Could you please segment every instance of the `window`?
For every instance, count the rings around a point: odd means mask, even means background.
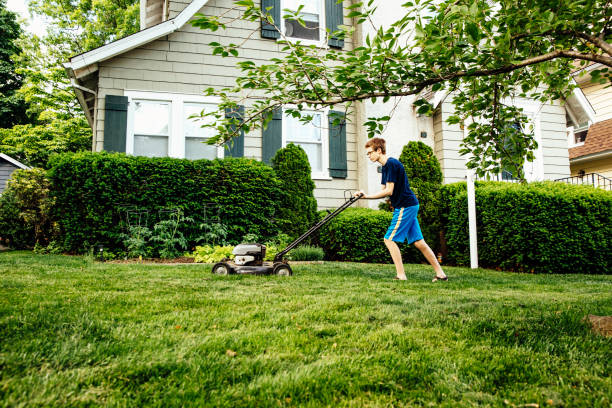
[[[588,131],[588,129],[583,129],[574,132],[574,143],[576,144],[583,143],[585,142]]]
[[[209,138],[214,137],[215,131],[211,128],[202,128],[201,126],[206,123],[209,124],[215,120],[211,117],[207,117],[197,120],[188,118],[192,115],[198,115],[202,112],[206,113],[214,111],[217,109],[216,105],[210,104],[184,103],[184,124],[185,146],[184,157],[191,160],[202,159],[213,159],[217,158],[217,147],[213,145],[209,145],[205,143]]]
[[[586,140],[588,132],[589,124],[587,121],[587,123],[583,123],[575,127],[570,125],[567,129],[569,146],[572,147],[583,145]]]
[[[168,146],[170,123],[170,104],[167,102],[161,102],[145,100],[138,100],[134,102],[134,134],[133,151],[135,155],[153,157],[163,157],[168,156]]]
[[[303,148],[308,157],[312,172],[313,178],[329,178],[328,169],[328,150],[326,141],[328,130],[325,125],[326,112],[303,111],[303,115],[313,115],[313,120],[308,123],[302,122],[297,118],[287,115],[283,115],[282,122],[283,148],[290,143],[298,145]]]
[[[168,157],[185,158],[193,160],[222,158],[224,154],[224,148],[204,143],[215,134],[215,130],[211,128],[201,128],[205,120],[209,122],[215,118],[208,117],[203,119],[189,119],[193,115],[216,110],[218,101],[214,98],[196,95],[165,94],[152,92],[126,91],[125,95],[129,97],[128,114],[128,128],[126,144],[126,153],[136,155],[154,157]]]
[[[281,29],[284,35],[288,38],[300,40],[304,43],[313,43],[317,44],[326,37],[322,30],[325,25],[323,20],[325,7],[323,0],[281,0]],[[305,27],[300,24],[297,20],[289,19],[284,18],[287,13],[283,9],[288,9],[293,11],[297,11],[300,5],[304,6],[300,12],[300,17],[305,25]]]

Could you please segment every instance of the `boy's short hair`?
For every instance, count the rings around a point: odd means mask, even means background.
[[[382,138],[376,138],[376,137],[367,141],[365,145],[365,148],[372,147],[372,148],[375,152],[377,149],[381,149],[382,154],[386,154],[386,143],[384,139]]]

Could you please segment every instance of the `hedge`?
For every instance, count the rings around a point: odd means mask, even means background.
[[[183,159],[138,157],[117,153],[83,153],[65,154],[51,158],[49,175],[53,185],[53,194],[56,198],[55,215],[60,227],[63,247],[67,251],[84,252],[94,245],[104,245],[110,248],[121,248],[121,233],[125,232],[125,215],[129,209],[135,208],[149,212],[149,224],[163,210],[172,207],[183,209],[185,215],[194,219],[189,236],[190,241],[199,233],[198,228],[203,222],[211,222],[211,215],[219,217],[218,221],[228,226],[228,240],[237,242],[247,233],[257,234],[264,238],[276,235],[274,215],[278,213],[281,185],[272,168],[257,160],[245,159],[202,160],[192,161]]]
[[[281,227],[283,232],[294,238],[299,237],[316,222],[317,212],[317,202],[314,196],[315,185],[311,177],[311,168],[307,155],[301,146],[290,143],[285,148],[279,149],[271,160],[277,177],[281,180],[283,187],[279,218],[285,222]]]
[[[542,273],[562,273],[609,274],[612,260],[612,193],[591,187],[570,185],[556,182],[541,182],[525,185],[497,182],[477,183],[476,196],[479,266],[523,272]],[[443,188],[447,203],[440,206],[445,213],[445,235],[448,247],[448,261],[454,264],[469,265],[469,248],[467,206],[467,195],[464,182]]]

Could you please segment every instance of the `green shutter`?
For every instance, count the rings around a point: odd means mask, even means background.
[[[274,110],[272,117],[265,129],[262,129],[262,160],[267,164],[271,164],[271,160],[276,153],[282,146],[282,109],[278,109]]]
[[[126,148],[127,118],[128,97],[124,96],[110,95],[106,95],[105,100],[104,142],[104,150],[109,151],[126,153]]]
[[[244,130],[241,130],[239,136],[233,138],[233,140],[226,142],[225,147],[227,153],[226,156],[233,157],[244,157]],[[242,121],[244,117],[244,106],[238,106],[237,110],[226,109],[225,114],[226,118],[234,117]],[[235,130],[235,125],[232,125],[232,130]]]
[[[280,32],[276,29],[275,25],[280,28],[281,10],[280,0],[261,0],[261,9],[264,13],[268,13],[272,18],[275,24],[271,24],[266,20],[262,19],[261,24],[261,37],[266,38],[276,39],[280,38]],[[269,11],[266,10],[271,7]]]
[[[343,1],[338,2],[338,0],[326,0],[326,13],[325,17],[326,21],[326,27],[330,34],[338,30],[340,25],[344,25],[343,16]],[[343,48],[344,44],[344,39],[334,38],[336,37],[330,37],[328,41],[328,46],[335,48]]]
[[[337,111],[330,111],[328,119],[329,127],[329,166],[330,176],[336,178],[347,178],[346,126],[345,113]],[[334,124],[334,119],[340,119],[340,124]]]

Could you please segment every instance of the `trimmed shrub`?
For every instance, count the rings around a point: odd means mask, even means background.
[[[348,208],[326,225],[321,228],[319,235],[319,242],[326,254],[326,259],[336,261],[347,261],[381,263],[391,262],[391,258],[383,240],[384,235],[392,219],[392,214],[388,212],[364,208]],[[322,217],[327,213],[321,212]]]
[[[25,223],[20,217],[20,210],[14,192],[9,188],[4,191],[0,196],[0,243],[15,249],[19,249],[32,248],[35,244],[35,240],[34,227]]]
[[[424,143],[419,141],[412,141],[405,145],[399,159],[403,164],[412,189],[417,197],[420,205],[418,219],[425,240],[435,253],[439,251],[440,245],[440,232],[441,226],[439,212],[440,189],[442,185],[442,174],[440,165],[432,149]],[[421,261],[422,255],[416,248],[412,247],[407,253],[413,261]]]
[[[8,188],[2,196],[0,215],[0,224],[6,224],[6,228],[2,228],[2,236],[10,241],[11,246],[21,248],[35,246],[47,246],[56,235],[57,226],[52,216],[52,209],[54,201],[50,194],[50,182],[44,170],[39,168],[32,169],[21,169],[14,171],[8,182]]]
[[[311,178],[311,168],[306,153],[299,145],[290,144],[285,148],[278,150],[272,159],[273,167],[283,186],[283,191],[278,219],[283,221],[279,229],[295,239],[305,232],[315,222],[317,215],[317,204],[314,194],[315,185]]]
[[[151,227],[157,222],[166,219],[164,215],[171,208],[180,208],[186,216],[193,219],[190,229],[182,231],[191,249],[194,245],[196,238],[202,236],[201,225],[214,221],[228,226],[227,241],[236,242],[247,233],[253,233],[263,237],[272,237],[277,230],[273,217],[278,211],[281,193],[281,185],[272,168],[256,160],[231,158],[220,160],[202,160],[192,161],[183,159],[138,157],[117,153],[81,153],[57,155],[50,160],[50,176],[53,183],[53,193],[56,198],[55,213],[61,229],[64,250],[83,253],[92,246],[101,244],[111,249],[123,248],[122,240],[129,224]],[[131,221],[126,215],[136,215]]]
[[[534,273],[611,273],[612,253],[612,193],[586,186],[576,186],[552,182],[542,182],[525,185],[496,182],[479,182],[476,191],[479,264],[483,267]],[[466,183],[461,183],[447,189],[449,206],[446,234],[449,249],[448,260],[454,264],[465,265],[469,264],[469,249]]]

